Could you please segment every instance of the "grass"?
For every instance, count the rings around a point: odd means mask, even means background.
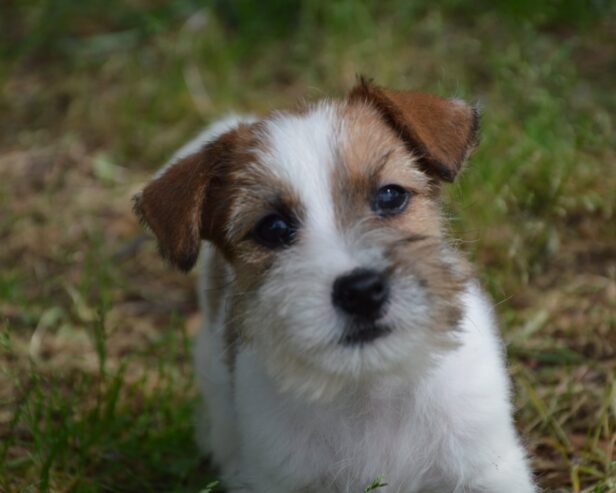
[[[197,397],[190,368],[189,341],[199,323],[192,279],[168,270],[130,212],[130,197],[169,154],[202,126],[227,110],[263,112],[306,98],[345,94],[359,72],[373,77],[381,84],[479,100],[483,108],[482,143],[462,178],[446,192],[453,236],[475,261],[483,281],[496,302],[515,384],[518,427],[532,454],[539,483],[548,492],[605,493],[616,490],[616,330],[615,140],[616,13],[613,2],[560,0],[546,2],[378,1],[336,1],[208,2],[28,0],[0,6],[0,439],[0,491],[201,491],[217,477],[198,454],[192,438],[192,415]]]

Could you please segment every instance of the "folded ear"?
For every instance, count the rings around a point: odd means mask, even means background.
[[[479,121],[479,110],[460,100],[447,100],[430,94],[408,91],[400,91],[382,88],[371,84],[362,78],[349,94],[348,98],[349,102],[362,101],[370,104],[378,110],[384,121],[394,129],[404,141],[409,149],[417,156],[420,164],[426,172],[430,173],[447,182],[452,182],[478,141]]]
[[[241,126],[222,135],[199,150],[174,162],[158,175],[133,199],[135,212],[149,227],[157,238],[162,256],[181,269],[187,271],[193,267],[197,259],[202,238],[215,241],[220,231],[219,227],[224,199],[217,201],[216,192],[220,190],[229,171],[234,162],[234,156],[238,143],[240,130],[246,126]]]

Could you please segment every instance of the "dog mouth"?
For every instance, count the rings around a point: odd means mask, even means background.
[[[371,342],[388,334],[392,331],[390,327],[373,321],[355,320],[348,325],[345,330],[343,335],[340,340],[340,343],[345,346],[361,346]]]

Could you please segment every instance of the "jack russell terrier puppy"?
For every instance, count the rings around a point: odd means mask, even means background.
[[[274,112],[265,118],[233,117],[218,122],[180,150],[135,199],[135,210],[157,237],[162,255],[181,270],[191,270],[201,252],[199,293],[204,320],[195,351],[198,380],[205,404],[199,440],[221,470],[227,490],[260,493],[361,493],[379,476],[383,493],[535,493],[525,452],[513,426],[509,382],[493,309],[463,256],[446,240],[439,198],[441,184],[453,181],[478,140],[479,111],[460,100],[448,100],[424,93],[384,89],[362,79],[345,99],[320,101],[295,111]]]

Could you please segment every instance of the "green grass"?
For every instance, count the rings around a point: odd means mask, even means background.
[[[140,242],[142,230],[131,214],[130,197],[167,156],[202,126],[228,110],[260,112],[294,105],[297,100],[342,95],[362,72],[384,85],[422,90],[479,101],[483,108],[482,142],[462,176],[446,193],[452,236],[477,264],[481,279],[496,301],[515,383],[518,426],[533,456],[533,466],[545,491],[603,493],[616,489],[616,324],[615,143],[616,9],[610,0],[491,1],[335,1],[207,2],[29,0],[0,6],[0,449],[0,491],[201,491],[217,478],[193,443],[192,418],[197,399],[190,366],[189,343],[198,321],[192,278],[170,271],[158,257],[153,241]]]

